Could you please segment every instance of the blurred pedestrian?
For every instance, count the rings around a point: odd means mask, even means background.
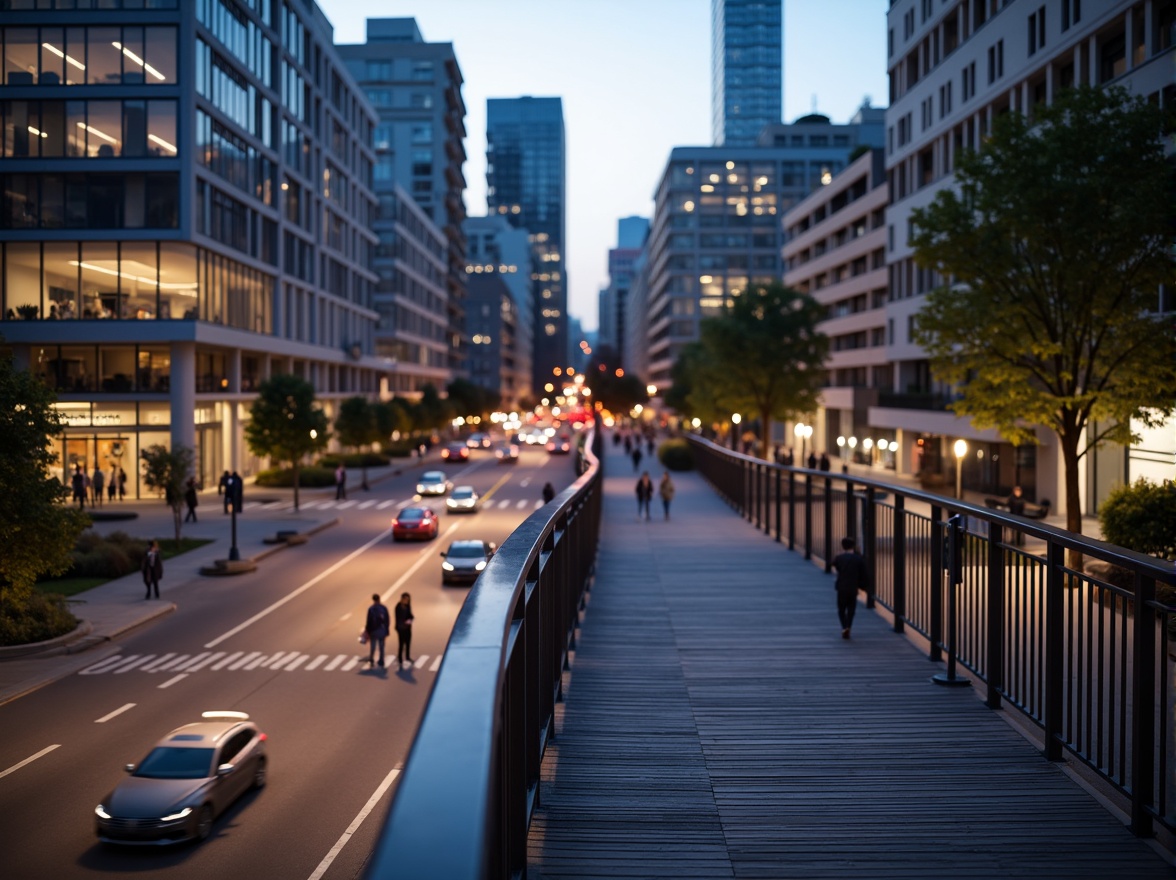
[[[335,500],[346,500],[346,470],[341,461],[335,472],[335,477],[336,491]]]
[[[218,495],[228,495],[226,490],[230,480],[230,472],[225,469],[218,482]],[[226,500],[226,508],[228,503]]]
[[[198,504],[198,495],[195,477],[190,477],[187,482],[185,488],[184,498],[187,508],[187,513],[183,522],[197,522],[196,508]]]
[[[243,479],[239,473],[234,470],[231,474],[233,489],[233,497],[231,502],[236,512],[239,514],[243,513]]]
[[[145,600],[152,598],[152,591],[154,591],[154,598],[159,599],[159,583],[163,574],[162,557],[158,542],[153,540],[143,558],[141,568],[146,590]]]
[[[837,572],[835,586],[837,593],[837,610],[842,629],[842,639],[849,639],[857,604],[858,590],[869,590],[869,573],[865,558],[856,551],[854,538],[846,536],[841,540],[843,552],[835,557],[832,563]]]
[[[112,468],[108,485],[107,486],[107,500],[112,503],[118,490],[118,484],[119,468],[116,464]]]
[[[372,602],[367,611],[364,631],[369,645],[369,655],[368,662],[369,666],[374,665],[377,646],[379,651],[378,667],[383,668],[385,664],[385,643],[390,631],[390,621],[388,609],[382,604],[380,594],[372,594]]]
[[[676,490],[668,472],[664,472],[659,484],[659,495],[663,503],[664,515],[665,520],[670,519],[670,506]]]
[[[810,452],[807,459],[806,464],[810,470],[817,469],[817,459],[815,453]]]
[[[542,495],[544,504],[550,503],[553,499],[555,495],[555,491],[553,486],[549,481],[543,486]]]
[[[124,468],[119,467],[118,474],[118,496],[120,501],[124,500],[126,495],[126,472]]]
[[[93,496],[93,502],[95,506],[102,506],[105,484],[105,475],[101,468],[96,465],[91,481]]]
[[[406,592],[401,595],[399,602],[394,608],[395,616],[395,627],[398,637],[398,664],[402,667],[405,662],[410,663],[414,662],[410,652],[412,634],[413,614],[411,604],[410,594]]]
[[[86,487],[87,479],[81,464],[77,464],[71,479],[72,497],[74,501],[78,502],[79,508],[84,510],[87,492]]]
[[[822,452],[819,461],[818,466],[821,471],[829,471],[831,466],[830,460],[826,453]]]
[[[635,489],[637,500],[637,517],[640,521],[643,513],[646,520],[650,519],[650,505],[653,493],[653,485],[648,471],[644,471],[635,485]]]
[[[639,442],[633,449],[631,455],[634,472],[637,472],[643,456]]]

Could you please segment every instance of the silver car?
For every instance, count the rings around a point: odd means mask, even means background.
[[[97,836],[105,843],[141,845],[165,845],[193,839],[204,840],[211,834],[214,820],[246,791],[264,786],[267,772],[266,737],[244,712],[204,712],[201,721],[185,725],[162,737],[139,764],[127,764],[128,777],[111,791],[95,809]]]
[[[471,513],[476,512],[480,504],[480,497],[472,486],[462,485],[454,488],[446,500],[446,508],[449,513]]]
[[[452,483],[448,481],[444,472],[440,471],[428,471],[423,473],[416,487],[417,494],[423,496],[442,496],[448,493],[452,487]]]

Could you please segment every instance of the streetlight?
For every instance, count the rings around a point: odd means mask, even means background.
[[[801,423],[797,423],[794,428],[794,435],[801,441],[802,445],[801,466],[807,466],[805,453],[807,438],[812,436],[812,426]]]
[[[848,473],[848,467],[846,459],[846,437],[843,435],[839,435],[836,440],[837,445],[839,449],[839,457],[842,461],[842,473]]]
[[[872,450],[874,446],[874,442],[872,438],[865,438],[863,441],[863,448],[867,456],[867,464],[873,467],[873,455]]]
[[[955,497],[958,499],[962,497],[961,490],[962,482],[962,461],[968,450],[968,446],[965,440],[961,438],[956,440],[953,447],[956,460],[956,488]]]
[[[738,426],[741,422],[741,414],[735,412],[731,417],[732,428],[731,431],[731,446],[732,450],[737,451],[737,432]]]

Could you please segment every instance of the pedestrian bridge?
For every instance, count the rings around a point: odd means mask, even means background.
[[[603,445],[603,478],[591,472],[512,535],[462,612],[368,877],[765,877],[1173,878],[1172,651],[1165,624],[1174,611],[1154,601],[1155,582],[1172,574],[1138,567],[1134,595],[1089,581],[1062,581],[1064,543],[1047,525],[1025,524],[1026,548],[1001,544],[1001,526],[1016,522],[997,512],[944,548],[949,498],[920,512],[917,499],[891,498],[883,509],[872,488],[846,493],[830,475],[780,469],[703,447],[702,471],[679,474],[670,518],[637,519],[633,465],[611,441]],[[876,607],[860,605],[850,641],[841,639],[826,551],[848,530],[865,545],[878,573]],[[594,575],[581,603],[576,597],[594,561]],[[599,553],[591,524],[599,512]],[[946,566],[957,578],[933,577]]]

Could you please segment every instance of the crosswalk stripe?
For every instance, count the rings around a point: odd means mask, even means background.
[[[534,509],[538,510],[539,509],[544,506],[544,502],[540,500],[541,501],[536,501],[534,504]]]
[[[209,652],[203,652],[192,657],[188,660],[173,667],[173,671],[190,671],[191,666],[194,664],[199,663],[209,656]]]
[[[301,665],[310,658],[310,655],[298,654],[294,658],[294,660],[281,666],[284,671],[294,671]]]
[[[162,683],[157,687],[160,689],[165,689],[187,677],[188,673],[181,673]]]
[[[224,656],[224,652],[216,652],[212,654],[205,654],[203,659],[183,667],[183,670],[189,672],[195,672],[214,662],[221,657]]]
[[[435,672],[438,670],[443,658],[443,655],[438,655],[430,667],[430,672]]]
[[[141,656],[129,658],[128,662],[122,664],[112,671],[116,674],[122,674],[144,664],[154,658],[155,655],[145,655]]]
[[[377,503],[375,500],[369,500],[358,504],[357,509],[362,510],[368,509]]]
[[[229,665],[238,658],[241,657],[243,652],[238,651],[229,655],[212,667],[213,671],[218,671]]]
[[[156,671],[161,665],[176,657],[176,652],[170,652],[161,656],[153,662],[143,667],[143,671],[152,672]]]
[[[342,667],[342,671],[349,671],[353,669],[361,662],[359,657],[353,657]]]
[[[176,655],[174,659],[164,664],[157,666],[153,671],[169,671],[188,660],[191,655],[186,654]]]
[[[244,668],[248,670],[252,670],[262,665],[271,659],[268,655],[260,654],[246,666]]]
[[[273,510],[280,509],[285,506],[289,502],[283,501],[274,501],[262,505],[264,509],[269,510]]]
[[[234,663],[230,666],[230,670],[234,671],[243,667],[259,656],[260,656],[259,652],[251,652]]]
[[[509,500],[505,500],[500,501],[498,505],[499,509],[505,509],[509,507],[511,503]]]
[[[347,659],[347,655],[338,655],[326,666],[324,671],[332,671],[338,667],[343,661]]]
[[[338,504],[337,509],[347,509],[357,504],[357,502],[353,500],[345,500]]]
[[[261,665],[266,668],[277,668],[280,663],[290,659],[294,652],[278,652]]]
[[[429,658],[429,655],[422,655],[417,658],[413,665],[417,669],[421,669]]]
[[[378,510],[383,510],[397,503],[395,500],[389,500],[380,503],[376,506]]]
[[[306,667],[306,671],[311,671],[315,669],[327,659],[328,655],[320,654],[309,663]]]
[[[311,501],[309,502],[301,503],[300,507],[304,510],[315,509],[321,506],[325,506],[325,503],[316,501]]]
[[[85,669],[81,670],[79,674],[85,675],[92,674],[99,674],[107,671],[115,666],[124,659],[122,654],[116,654],[96,663]]]
[[[524,509],[529,503],[525,498],[517,503],[516,508],[520,510]]]

